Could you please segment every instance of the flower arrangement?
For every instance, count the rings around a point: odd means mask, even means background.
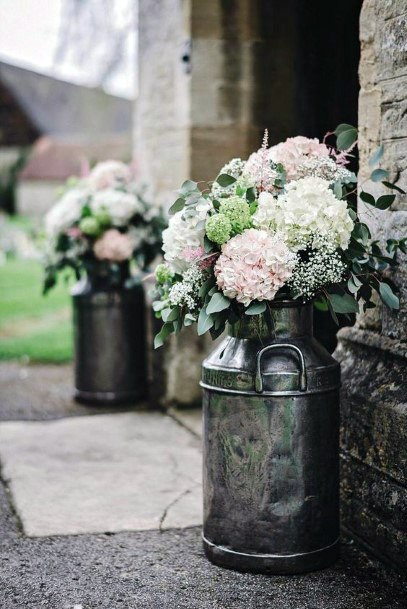
[[[165,225],[161,210],[146,201],[142,190],[135,184],[130,167],[123,163],[114,160],[98,163],[84,179],[70,179],[61,197],[45,217],[45,227],[47,239],[46,268],[44,287],[44,293],[55,285],[59,271],[68,268],[74,270],[78,279],[84,271],[91,274],[102,267],[113,283],[119,283],[121,276],[120,269],[122,264],[134,260],[140,270],[145,270],[161,250],[161,232]]]
[[[269,148],[266,131],[262,147],[247,160],[233,159],[222,168],[214,183],[205,184],[201,189],[193,180],[184,182],[170,211],[169,227],[163,233],[164,263],[157,266],[154,310],[164,323],[155,340],[155,347],[161,346],[168,335],[196,322],[198,335],[209,331],[214,339],[223,332],[226,323],[235,323],[244,315],[271,315],[269,303],[276,299],[298,299],[304,302],[312,300],[317,308],[330,311],[337,323],[337,315],[358,312],[360,300],[365,310],[374,306],[372,295],[375,291],[389,308],[397,309],[399,305],[396,289],[386,271],[397,263],[397,251],[407,252],[407,239],[386,241],[384,252],[380,243],[372,239],[368,226],[360,220],[355,209],[356,175],[347,168],[356,142],[357,132],[351,125],[342,124],[322,141],[297,136]],[[384,195],[377,199],[363,189],[360,196],[363,201],[379,209],[386,209],[394,202],[395,194]],[[389,189],[403,192],[397,185],[389,181],[387,170],[375,168],[370,180],[380,181]],[[372,156],[371,165],[378,165],[383,153],[382,147]],[[336,146],[327,145],[327,140],[336,135]]]

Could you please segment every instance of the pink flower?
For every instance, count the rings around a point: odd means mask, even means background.
[[[133,245],[129,235],[120,233],[117,229],[109,229],[94,244],[93,250],[96,257],[101,260],[107,260],[113,262],[121,262],[131,258],[133,251]]]
[[[121,162],[113,160],[107,160],[109,161],[100,162],[92,169],[87,178],[88,183],[91,189],[95,191],[126,185],[131,181],[131,171],[128,165]]]
[[[322,157],[329,156],[329,149],[326,145],[322,143],[316,138],[311,139],[301,136],[296,136],[274,146],[269,149],[269,157],[271,161],[282,164],[286,170],[287,180],[297,179],[297,169],[307,158],[314,157]]]
[[[193,262],[201,258],[205,255],[205,251],[203,247],[199,246],[197,247],[187,247],[183,249],[181,253],[181,257],[186,261],[189,262]]]
[[[181,256],[185,261],[190,262],[196,262],[200,269],[206,269],[210,267],[214,264],[218,254],[207,255],[203,247],[199,246],[197,247],[187,247],[181,252]]]
[[[77,227],[72,227],[70,228],[69,228],[65,231],[68,236],[75,239],[78,239],[84,236],[81,230]]]
[[[247,306],[254,300],[273,300],[277,292],[287,281],[291,277],[297,258],[277,236],[273,236],[263,230],[249,229],[234,237],[222,247],[222,252],[215,266],[215,275],[217,279],[217,285],[228,298],[234,299]]]

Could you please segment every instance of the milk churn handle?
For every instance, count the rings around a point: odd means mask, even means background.
[[[267,346],[260,350],[257,354],[256,370],[255,387],[256,392],[261,393],[263,392],[263,381],[261,367],[261,358],[265,353],[274,349],[281,348],[290,349],[296,352],[298,356],[300,364],[300,391],[306,391],[307,387],[307,380],[304,356],[300,349],[296,346],[292,344],[282,343],[277,343]]]

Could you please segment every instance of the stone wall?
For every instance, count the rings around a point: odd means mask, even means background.
[[[346,528],[380,557],[403,571],[407,566],[407,283],[406,256],[401,255],[400,266],[392,277],[400,290],[401,311],[392,313],[380,305],[372,314],[359,316],[355,328],[342,330],[337,356],[342,362],[343,381],[342,422],[342,459],[343,521]],[[382,167],[392,169],[391,179],[399,177],[398,184],[407,191],[407,122],[406,117],[407,95],[407,7],[404,0],[364,0],[360,23],[361,48],[359,118],[360,184],[369,176],[368,158],[381,142],[385,149]],[[374,229],[375,237],[379,239],[407,237],[407,198],[400,193],[389,211],[376,211],[359,203],[360,214]],[[376,194],[384,194],[384,189],[381,184],[369,189]]]

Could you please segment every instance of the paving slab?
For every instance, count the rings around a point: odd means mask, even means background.
[[[194,408],[188,409],[173,407],[168,410],[168,414],[174,418],[175,420],[192,433],[198,438],[202,438],[202,408]]]
[[[170,417],[159,413],[133,412],[79,417],[43,422],[0,422],[0,457],[2,465],[2,475],[9,487],[14,505],[26,535],[31,536],[70,535],[97,532],[110,532],[187,527],[202,523],[201,458],[200,443],[194,436]]]

